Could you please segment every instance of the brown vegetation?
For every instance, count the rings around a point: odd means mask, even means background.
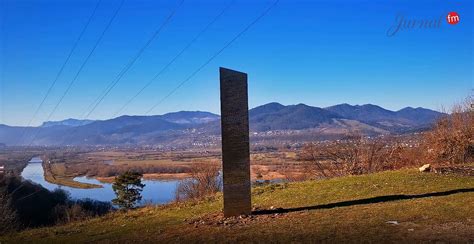
[[[26,151],[21,149],[13,148],[15,149],[10,149],[6,150],[0,149],[0,165],[4,166],[5,167],[5,171],[14,175],[19,175],[30,159],[36,155],[37,155],[41,152],[39,152],[35,150],[30,150]]]
[[[451,114],[440,119],[432,130],[426,134],[425,139],[427,149],[427,159],[434,164],[465,164],[474,160],[474,109],[471,107],[474,102],[474,97],[469,97],[464,103],[457,105],[452,109]]]
[[[95,167],[92,167],[88,170],[87,175],[94,176],[109,177],[118,175],[124,172],[130,171],[137,172],[142,174],[161,173],[167,174],[178,173],[187,173],[189,170],[189,168],[185,166],[178,166],[180,165],[172,166],[162,166],[149,164],[135,165],[112,165],[96,164]]]
[[[217,157],[210,153],[180,152],[157,152],[152,150],[130,151],[122,151],[126,149],[122,149],[117,151],[95,151],[59,153],[51,153],[47,156],[54,165],[59,164],[64,165],[63,174],[68,175],[95,177],[101,178],[105,180],[109,177],[114,177],[122,173],[129,171],[138,172],[146,176],[156,178],[160,178],[159,174],[163,174],[169,176],[174,174],[179,178],[183,178],[183,174],[190,172],[190,165],[197,163],[217,161]],[[165,177],[169,179],[174,177]]]
[[[44,179],[48,182],[55,184],[77,188],[87,189],[94,188],[101,188],[102,186],[100,185],[74,181],[74,177],[79,176],[77,173],[67,174],[65,167],[65,163],[54,163],[52,164],[44,162],[42,165],[44,170]]]
[[[299,160],[303,161],[306,169],[305,172],[311,176],[328,177],[341,176],[349,174],[352,175],[357,175],[376,172],[386,170],[395,169],[399,166],[397,162],[401,159],[402,155],[403,147],[396,142],[393,138],[381,137],[374,138],[364,137],[359,134],[351,134],[340,140],[336,141],[330,145],[318,146],[314,144],[309,144],[304,147],[299,155]]]
[[[74,201],[70,200],[65,204],[60,204],[53,208],[53,216],[55,220],[56,224],[63,224],[90,219],[96,217],[104,215],[112,210],[111,204],[105,202],[101,202],[89,199],[85,199],[83,200],[78,200]]]
[[[85,176],[92,177],[104,182],[112,182],[115,176],[127,171],[132,171],[142,173],[145,179],[168,180],[190,178],[193,165],[213,164],[220,165],[220,152],[211,151],[207,152],[180,151],[166,152],[159,152],[151,150],[127,151],[123,151],[126,149],[115,149],[118,151],[75,151],[59,153],[50,153],[46,156],[53,166],[57,178],[62,175],[69,177]],[[251,158],[251,176],[252,180],[261,180],[284,179],[286,174],[297,175],[301,174],[301,170],[293,152],[262,152],[252,153]]]
[[[465,103],[455,106],[450,114],[439,119],[431,130],[420,134],[416,134],[410,138],[381,136],[373,138],[362,136],[356,133],[347,136],[328,145],[310,144],[305,145],[298,155],[298,159],[302,162],[305,174],[301,175],[299,179],[305,179],[319,177],[331,177],[347,175],[356,175],[417,166],[428,163],[438,166],[473,163],[474,159],[474,111],[471,107],[474,101],[471,96]],[[296,179],[289,177],[289,181]]]
[[[221,190],[222,186],[221,177],[219,177],[220,167],[214,164],[202,164],[200,165],[193,165],[190,174],[191,178],[189,179],[182,180],[179,184],[176,191],[176,201],[181,201],[190,199],[195,200],[200,199],[207,196],[213,195]]]

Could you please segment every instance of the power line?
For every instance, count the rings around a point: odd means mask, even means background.
[[[74,84],[82,70],[85,66],[92,55],[101,41],[107,30],[108,30],[116,16],[118,12],[121,8],[122,7],[125,0],[122,0],[120,5],[116,10],[114,14],[101,34],[99,38],[95,44],[93,48],[88,55],[85,60],[80,67],[80,68],[76,74],[73,79],[69,84],[66,90],[61,97],[59,101],[54,108],[47,120],[52,116],[57,109],[60,104],[71,88],[73,84]]]
[[[191,41],[182,49],[178,53],[178,54],[171,59],[160,71],[155,74],[153,78],[152,78],[133,96],[118,110],[114,113],[112,117],[115,117],[121,112],[135,99],[144,91],[161,75],[188,49],[221,17],[231,6],[235,1],[236,0],[233,0],[228,4],[220,11],[218,15],[213,18]]]
[[[66,96],[77,79],[85,66],[96,49],[103,38],[105,34],[110,27],[115,18],[122,7],[125,1],[126,0],[122,0],[119,5],[114,12],[111,18],[95,43],[93,47],[86,58],[81,65],[74,77],[68,85],[66,89],[63,93],[53,109],[46,119],[46,121],[48,121],[56,111],[59,106],[65,97]],[[33,138],[29,145],[31,145],[35,139],[38,133],[38,131]]]
[[[180,83],[164,97],[151,107],[146,113],[147,116],[150,113],[160,104],[172,95],[181,87],[187,82],[191,79],[220,54],[234,42],[260,20],[267,14],[269,13],[272,8],[276,6],[279,1],[280,0],[276,0],[263,12],[255,19],[251,22],[241,31],[232,39],[228,42],[205,62],[192,73],[185,79]]]
[[[12,195],[20,189],[26,185],[24,184],[28,181],[25,181],[23,182],[16,188],[9,194]]]
[[[145,44],[123,69],[121,71],[117,76],[116,79],[111,82],[103,92],[101,96],[96,100],[95,105],[93,105],[91,110],[86,114],[85,119],[89,118],[89,117],[103,100],[117,84],[123,77],[136,61],[149,46],[153,41],[160,34],[163,29],[171,20],[177,11],[181,6],[185,0],[181,0],[178,5],[172,11],[165,20],[153,34],[148,40]]]
[[[40,188],[38,189],[32,193],[18,199],[17,201],[20,201],[33,196],[34,195],[40,192],[43,188]]]
[[[62,64],[52,83],[50,85],[45,95],[33,114],[33,115],[26,126],[26,127],[30,126],[34,119],[38,114],[40,110],[49,96],[53,88],[56,84],[64,69],[66,65],[69,61],[72,55],[77,47],[85,32],[92,20],[96,13],[99,6],[102,1],[103,0],[99,0],[95,6],[92,13],[89,17],[86,23],[83,27],[79,35],[75,41],[65,60]],[[20,140],[24,137],[26,132],[26,128],[23,132],[21,137],[19,137],[19,141]]]

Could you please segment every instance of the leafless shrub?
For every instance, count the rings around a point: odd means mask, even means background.
[[[305,171],[301,173],[287,172],[284,173],[286,182],[296,182],[308,180],[315,177],[314,176],[314,175],[307,171]]]
[[[54,208],[53,213],[56,218],[56,223],[59,224],[63,224],[72,222],[86,219],[86,218],[90,217],[91,214],[86,211],[80,206],[77,204],[75,204],[70,206],[66,205],[58,205]]]
[[[220,170],[220,166],[213,164],[200,164],[192,166],[190,173],[191,178],[189,179],[182,180],[179,184],[176,191],[176,201],[181,201],[189,199],[200,199],[204,197],[212,195],[218,192],[222,189],[222,183],[221,178],[219,174]]]
[[[465,102],[454,106],[450,114],[440,119],[436,124],[432,131],[426,133],[425,138],[428,154],[428,159],[431,163],[438,164],[461,164],[471,162],[474,160],[474,110],[472,106],[474,103],[474,97],[472,96],[465,100]]]
[[[62,224],[74,222],[89,219],[95,217],[104,215],[108,213],[112,210],[112,206],[106,202],[102,202],[90,199],[84,199],[82,200],[70,201],[65,204],[60,204],[56,206],[53,210],[53,216],[56,221],[56,224]]]
[[[303,162],[304,172],[317,177],[333,177],[345,175],[357,175],[392,169],[396,168],[396,163],[400,158],[403,148],[398,145],[393,138],[381,137],[372,138],[363,136],[357,133],[347,135],[343,139],[335,141],[331,145],[318,146],[314,144],[306,144],[298,156],[299,160]]]
[[[257,167],[256,167],[251,170],[253,170],[255,174],[257,179],[262,179],[263,177],[263,170]]]

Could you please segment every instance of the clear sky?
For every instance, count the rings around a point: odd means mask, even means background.
[[[248,73],[250,108],[274,101],[287,105],[301,103],[322,107],[340,103],[361,104],[372,103],[394,110],[409,106],[436,109],[447,107],[469,95],[474,87],[473,63],[473,1],[443,0],[416,1],[412,0],[326,0],[322,1],[281,0],[277,6],[174,94],[153,110],[153,115],[182,110],[200,110],[219,113],[219,86],[218,67],[222,66]],[[0,65],[0,124],[19,125],[27,124],[60,68],[73,44],[96,4],[98,0],[1,0]],[[176,5],[178,1],[127,0],[75,83],[51,119],[79,118],[88,111],[89,106],[139,50]],[[167,63],[228,4],[229,0],[185,1],[162,33],[150,45],[90,117],[94,119],[109,119],[121,106]],[[167,94],[259,15],[272,1],[236,0],[220,19],[203,35],[158,79],[121,113],[137,115],[143,114],[155,103]],[[103,0],[71,59],[32,125],[38,125],[47,117],[86,57],[120,1]],[[397,15],[412,20],[441,20],[440,27],[401,29],[391,37],[387,35],[389,28],[397,24]],[[460,21],[457,25],[447,24],[446,15],[453,11],[459,13]]]

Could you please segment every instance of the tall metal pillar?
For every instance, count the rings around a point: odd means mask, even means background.
[[[220,90],[221,112],[222,157],[223,163],[223,183],[224,205],[224,217],[243,215],[249,215],[251,212],[251,193],[250,170],[249,133],[247,75],[248,74],[228,69],[220,68]]]

